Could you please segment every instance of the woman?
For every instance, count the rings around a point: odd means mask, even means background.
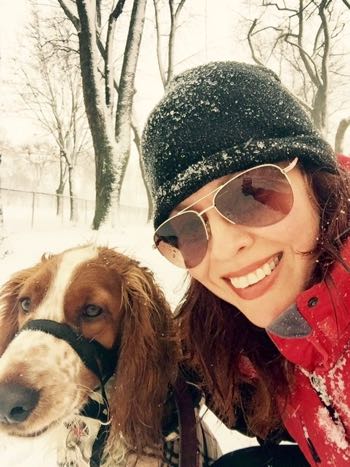
[[[228,426],[233,427],[242,416],[251,434],[271,441],[284,425],[311,465],[350,466],[350,311],[350,278],[349,271],[350,247],[348,243],[350,190],[348,175],[336,160],[333,150],[320,136],[298,102],[269,70],[251,65],[233,62],[215,62],[189,70],[175,78],[161,101],[150,115],[143,136],[143,159],[154,201],[155,244],[161,253],[176,266],[186,268],[191,278],[190,287],[179,308],[179,318],[187,367],[207,396],[207,403]]]

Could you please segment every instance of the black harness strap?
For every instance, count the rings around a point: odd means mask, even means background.
[[[185,381],[181,375],[179,375],[174,386],[174,393],[176,406],[178,411],[180,435],[180,463],[179,467],[198,467],[199,463],[196,428],[196,420],[192,397]]]
[[[101,385],[102,396],[103,400],[107,402],[102,404],[95,400],[89,398],[89,401],[84,407],[80,413],[83,416],[94,419],[98,420],[102,423],[97,434],[92,447],[92,451],[90,459],[90,467],[99,467],[101,463],[102,458],[104,449],[106,445],[109,434],[111,424],[107,423],[108,419],[108,408],[107,399],[104,391],[104,387]]]
[[[92,371],[101,380],[106,380],[112,376],[114,372],[116,364],[116,349],[107,349],[96,341],[87,339],[68,325],[64,323],[60,323],[52,320],[44,319],[37,319],[28,322],[22,327],[20,332],[26,330],[31,330],[44,332],[67,342],[79,356],[86,367]]]
[[[111,425],[107,424],[109,425],[101,425],[101,426],[98,432],[95,440],[93,444],[91,457],[90,460],[90,467],[100,467],[104,449],[106,445],[109,434],[109,426]]]
[[[97,434],[92,447],[92,451],[90,459],[90,467],[99,467],[101,463],[103,452],[107,442],[110,430],[110,425],[111,424],[107,423],[108,419],[108,407],[107,400],[103,384],[101,385],[102,399],[106,402],[102,404],[95,400],[89,398],[89,401],[84,407],[81,412],[81,415],[90,418],[99,420],[102,423]]]

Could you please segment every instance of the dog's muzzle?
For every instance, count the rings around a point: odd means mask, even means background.
[[[99,467],[104,449],[109,434],[108,413],[109,408],[104,386],[115,371],[118,359],[119,349],[115,347],[111,349],[106,348],[96,341],[87,339],[67,324],[45,319],[38,319],[27,322],[19,332],[26,330],[41,331],[63,340],[68,343],[79,356],[85,366],[95,374],[99,378],[102,398],[103,402],[101,404],[91,398],[80,412],[81,415],[98,420],[102,423],[92,448],[92,452],[90,462],[90,467]]]

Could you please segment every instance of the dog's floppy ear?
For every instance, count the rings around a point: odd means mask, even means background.
[[[121,334],[121,344],[119,360],[117,366],[115,383],[111,396],[110,405],[112,421],[111,442],[122,433],[130,448],[137,452],[142,452],[145,447],[153,448],[161,442],[161,421],[169,387],[175,380],[177,371],[178,347],[175,330],[170,308],[166,301],[163,293],[156,284],[152,273],[146,268],[141,267],[136,261],[128,259],[129,263],[127,268],[122,275],[122,301],[124,309],[123,326]]]
[[[26,279],[28,278],[35,268],[33,267],[15,273],[0,289],[0,356],[2,355],[18,330],[18,311],[17,307],[18,303],[18,295],[21,288]]]
[[[18,311],[17,307],[18,303],[18,295],[25,281],[38,271],[42,264],[49,260],[53,255],[45,254],[41,257],[41,261],[33,266],[17,272],[0,288],[0,357],[6,349],[8,345],[15,335],[18,330]]]

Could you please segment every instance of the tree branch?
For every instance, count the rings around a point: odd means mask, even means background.
[[[161,51],[161,42],[160,23],[158,6],[159,0],[153,0],[154,9],[155,15],[156,39],[156,47],[158,66],[162,83],[164,88],[165,88],[166,84],[166,79],[163,61]]]
[[[118,0],[117,4],[112,12],[109,17],[107,35],[106,39],[105,60],[104,59],[105,65],[105,99],[107,107],[109,108],[112,113],[113,110],[113,94],[114,68],[113,64],[114,54],[114,39],[116,23],[117,20],[122,13],[125,2],[125,0]]]
[[[259,19],[255,18],[252,23],[251,27],[249,29],[247,37],[249,46],[253,60],[255,61],[255,63],[261,66],[265,66],[256,55],[254,46],[252,40],[252,36],[255,28]]]
[[[292,43],[288,41],[290,44],[298,48],[300,55],[301,59],[303,62],[306,70],[310,78],[317,87],[319,87],[321,83],[317,72],[317,68],[313,60],[304,48],[303,44],[304,30],[304,19],[303,15],[304,9],[303,4],[303,0],[300,0],[300,5],[298,13],[298,24],[299,30],[298,35],[297,44]]]
[[[323,30],[324,40],[323,55],[322,59],[321,72],[323,87],[326,90],[328,86],[328,64],[330,47],[330,43],[328,23],[325,13],[325,11],[327,0],[322,0],[322,1],[319,7],[319,14],[321,19]]]
[[[58,0],[58,2],[66,15],[68,18],[72,23],[77,31],[81,30],[80,29],[80,23],[79,19],[67,5],[64,0]]]

